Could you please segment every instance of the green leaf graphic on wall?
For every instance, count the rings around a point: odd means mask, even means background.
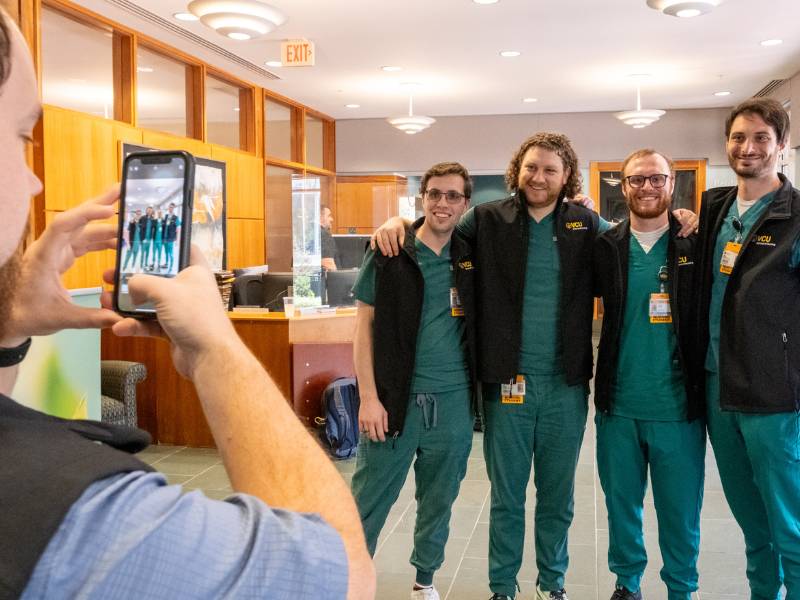
[[[38,379],[39,383],[39,396],[44,413],[64,418],[77,419],[87,419],[87,398],[78,392],[67,377],[59,355],[55,350],[50,350],[42,364]]]

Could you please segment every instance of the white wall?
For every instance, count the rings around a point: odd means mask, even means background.
[[[710,165],[727,165],[724,147],[724,121],[730,109],[671,110],[656,123],[644,129],[634,129],[623,124],[608,112],[454,117],[441,117],[430,129],[412,136],[397,131],[385,121],[377,119],[336,121],[336,150],[337,172],[341,174],[385,173],[420,173],[436,162],[454,160],[461,162],[473,173],[503,173],[511,156],[525,138],[538,131],[557,131],[570,136],[583,168],[588,168],[590,161],[620,160],[637,148],[652,146],[676,159],[708,159]]]

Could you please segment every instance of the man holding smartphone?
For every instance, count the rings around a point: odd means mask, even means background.
[[[22,34],[0,9],[0,170],[5,178],[0,191],[0,384],[0,547],[0,596],[15,598],[61,597],[214,599],[223,597],[292,599],[302,597],[369,600],[374,597],[374,570],[365,546],[355,504],[337,471],[304,429],[266,372],[237,336],[220,303],[216,281],[197,251],[190,266],[173,279],[136,275],[129,282],[137,304],[153,303],[160,321],[143,322],[121,318],[109,310],[72,305],[60,277],[81,255],[117,246],[116,226],[103,223],[114,215],[117,189],[58,215],[41,236],[22,253],[20,247],[29,213],[29,198],[41,191],[41,184],[26,164],[26,144],[42,114],[33,64]],[[173,359],[180,373],[194,382],[236,494],[224,502],[211,500],[198,493],[185,494],[130,454],[145,443],[146,433],[99,423],[57,419],[26,408],[8,398],[33,335],[46,335],[64,328],[111,327],[120,335],[160,335],[170,340]],[[110,293],[103,294],[103,305],[110,305]]]

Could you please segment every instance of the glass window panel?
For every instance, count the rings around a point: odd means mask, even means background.
[[[113,32],[76,21],[47,7],[42,7],[41,24],[42,70],[42,91],[44,103],[79,111],[110,119],[114,117],[113,64]]]
[[[265,188],[266,204],[267,242],[267,263],[271,271],[283,272],[292,271],[292,180],[301,176],[290,169],[268,165],[266,169]]]
[[[243,89],[207,75],[206,80],[206,98],[207,140],[212,143],[223,145],[235,148],[240,148],[240,94]]]
[[[622,191],[621,178],[621,173],[618,171],[604,171],[600,173],[600,213],[603,218],[610,222],[617,223],[627,218],[629,213],[627,205]]]
[[[294,177],[292,181],[292,217],[294,297],[296,306],[313,306],[322,304],[322,290],[320,208],[322,186],[320,177],[311,175],[304,177]]]
[[[140,46],[137,53],[137,82],[136,91],[137,113],[137,123],[139,127],[157,130],[183,137],[187,136],[186,99],[186,65]]]
[[[292,131],[292,109],[286,105],[266,99],[264,104],[265,106],[265,151],[267,156],[285,160],[293,160],[291,149]]]
[[[307,115],[305,122],[306,163],[310,165],[323,168],[323,150],[324,146],[323,139],[323,122],[321,119]]]
[[[695,211],[696,187],[696,172],[693,170],[677,170],[676,175],[675,186],[673,192],[672,209],[684,208]]]

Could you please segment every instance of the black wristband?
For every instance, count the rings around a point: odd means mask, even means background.
[[[24,359],[31,345],[32,340],[29,338],[21,344],[12,348],[6,348],[0,347],[0,368],[10,367],[21,363]]]

